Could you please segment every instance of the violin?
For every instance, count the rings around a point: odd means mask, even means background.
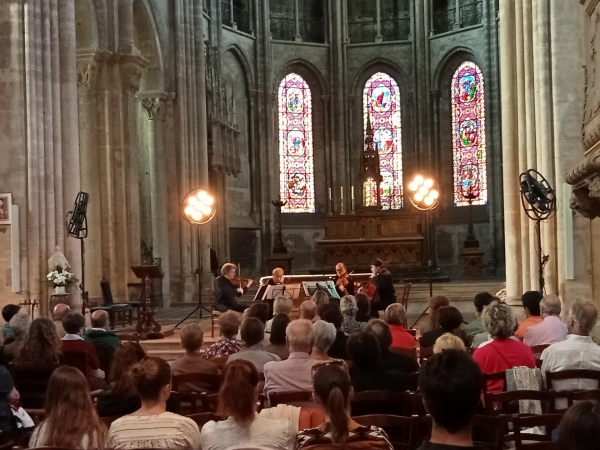
[[[244,278],[241,277],[241,273],[240,264],[238,264],[237,267],[237,272],[235,277],[229,280],[231,284],[239,288],[244,289],[251,286],[253,282],[253,280],[252,279]]]
[[[344,273],[343,275],[339,276],[339,277],[336,282],[336,285],[340,290],[345,291],[349,283],[348,277],[348,273]]]

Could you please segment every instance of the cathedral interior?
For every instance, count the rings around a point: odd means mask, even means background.
[[[258,279],[279,265],[292,274],[330,274],[341,260],[354,272],[368,272],[371,260],[381,258],[397,280],[423,280],[431,264],[435,280],[496,279],[505,282],[509,301],[539,287],[539,264],[545,254],[545,292],[558,294],[564,302],[586,299],[600,302],[600,89],[596,89],[600,6],[595,0],[106,0],[3,0],[0,4],[0,252],[0,305],[36,300],[46,307],[51,290],[47,280],[48,261],[58,245],[93,301],[102,299],[100,279],[109,280],[115,299],[133,298],[138,280],[131,266],[158,264],[165,277],[158,284],[160,306],[197,301],[199,276],[209,284],[213,271],[226,261],[238,264],[244,277]],[[553,187],[557,210],[537,226],[524,207],[521,175],[533,168]],[[194,226],[182,214],[184,198],[197,188],[213,195],[216,214],[209,223]],[[67,228],[78,192],[88,193],[85,239],[68,236]],[[411,182],[418,173],[435,180],[436,195],[427,211],[416,203]],[[79,288],[72,288],[71,302],[80,303]]]

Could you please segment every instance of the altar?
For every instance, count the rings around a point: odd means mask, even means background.
[[[317,241],[323,252],[325,267],[331,267],[342,261],[351,271],[368,271],[372,260],[377,258],[382,260],[387,268],[391,270],[406,269],[417,269],[425,267],[424,256],[424,245],[425,238],[421,231],[421,216],[417,214],[406,214],[402,212],[388,211],[365,211],[358,214],[329,216],[325,218],[326,233],[324,239]]]

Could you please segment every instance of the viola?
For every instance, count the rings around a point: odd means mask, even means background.
[[[253,280],[241,277],[241,271],[240,264],[238,264],[237,267],[237,272],[236,276],[229,280],[232,285],[242,289],[244,289],[250,286],[253,282]]]

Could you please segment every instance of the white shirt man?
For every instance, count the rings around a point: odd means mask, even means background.
[[[311,321],[304,319],[298,319],[289,324],[286,331],[286,339],[290,353],[288,360],[277,362],[269,362],[264,365],[265,385],[265,394],[276,392],[296,392],[300,391],[309,392],[313,390],[312,379],[312,367],[317,361],[309,357],[314,343],[314,333]]]
[[[533,346],[551,344],[565,340],[568,333],[566,324],[562,322],[560,318],[561,308],[561,303],[559,298],[554,295],[547,295],[540,302],[540,307],[541,315],[543,319],[541,323],[528,327],[525,333],[523,342],[529,346]]]
[[[591,303],[575,303],[569,312],[568,325],[567,323],[569,333],[565,341],[552,344],[541,353],[542,366],[541,371],[545,381],[547,372],[554,372],[566,370],[581,369],[595,370],[600,371],[600,347],[593,342],[590,335],[597,321],[598,313],[595,306]],[[557,391],[594,389],[598,388],[598,381],[586,379],[568,379],[553,381],[552,388]],[[566,399],[559,399],[555,405],[560,409],[567,407]]]

